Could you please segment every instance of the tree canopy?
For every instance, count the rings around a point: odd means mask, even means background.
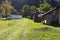
[[[40,5],[38,9],[40,13],[41,12],[46,12],[50,10],[51,6],[49,3],[44,3]]]
[[[23,9],[19,11],[26,17],[29,16],[34,12],[37,10],[37,6],[36,8],[33,4],[33,6],[25,5],[21,8]]]
[[[30,11],[30,6],[28,5],[24,5],[22,8],[22,15],[23,13],[24,17],[27,17],[29,15]]]
[[[12,5],[10,3],[6,2],[2,2],[2,4],[0,4],[0,12],[4,17],[8,17],[12,12],[16,12],[16,11]]]
[[[31,6],[30,10],[31,8],[31,13],[35,12],[37,9],[37,7],[35,6]]]

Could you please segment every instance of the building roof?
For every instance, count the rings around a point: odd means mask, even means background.
[[[59,8],[60,8],[60,5],[57,6],[47,12],[43,14],[39,14],[38,17],[42,17],[48,14],[49,14],[55,10]]]
[[[51,13],[52,12],[57,9],[60,8],[60,5],[59,5],[55,7],[42,15],[42,17],[46,15]]]
[[[39,14],[38,17],[41,17],[45,14]]]

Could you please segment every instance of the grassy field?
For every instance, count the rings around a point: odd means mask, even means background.
[[[41,23],[38,23],[34,22],[31,20],[23,18],[24,19],[12,20],[5,20],[7,21],[0,20],[0,40],[60,40],[60,27],[56,27],[45,25]]]

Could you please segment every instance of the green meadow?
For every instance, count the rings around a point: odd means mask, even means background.
[[[47,25],[40,23],[35,22],[32,20],[24,18],[20,19],[14,20],[7,20],[3,21],[5,20],[0,20],[0,40],[60,40],[60,27],[56,27]]]

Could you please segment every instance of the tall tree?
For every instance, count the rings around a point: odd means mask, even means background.
[[[5,11],[4,8],[0,6],[0,16],[2,19],[2,14],[6,12]]]
[[[35,12],[37,9],[38,8],[34,6],[31,6],[30,10],[31,8],[31,13]]]
[[[3,16],[6,17],[11,16],[9,15],[13,12],[17,12],[16,11],[12,5],[8,2],[2,2],[1,7],[0,5],[0,10]]]
[[[28,5],[24,5],[22,9],[22,15],[23,13],[24,17],[27,17],[29,15],[30,11],[30,6]]]

